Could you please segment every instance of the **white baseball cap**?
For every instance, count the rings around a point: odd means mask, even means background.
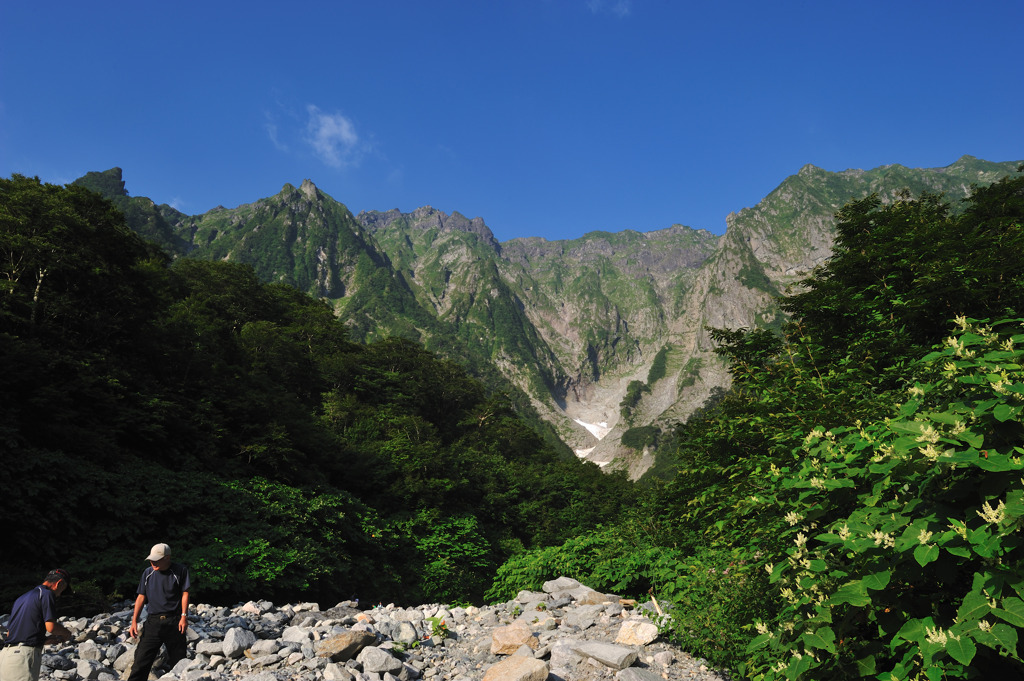
[[[153,546],[146,560],[153,561],[157,561],[172,555],[171,547],[165,543],[158,543]]]

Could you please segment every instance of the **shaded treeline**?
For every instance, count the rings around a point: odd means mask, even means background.
[[[133,592],[144,551],[156,541],[168,541],[196,572],[198,596],[209,603],[261,597],[275,599],[480,600],[498,565],[519,550],[563,540],[617,514],[627,498],[629,484],[620,476],[608,476],[553,447],[522,421],[502,394],[491,394],[459,367],[399,338],[364,345],[351,342],[329,306],[283,285],[261,283],[247,265],[170,258],[127,228],[123,216],[110,202],[81,187],[51,185],[16,175],[0,182],[0,484],[3,494],[1,599],[7,601],[51,566],[61,564],[77,576],[79,600]]]

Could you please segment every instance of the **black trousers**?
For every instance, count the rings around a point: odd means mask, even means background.
[[[133,663],[132,669],[127,681],[147,681],[153,664],[159,652],[161,644],[167,646],[168,662],[171,667],[186,656],[186,636],[178,630],[180,619],[180,612],[167,615],[150,615],[146,620],[141,632]]]

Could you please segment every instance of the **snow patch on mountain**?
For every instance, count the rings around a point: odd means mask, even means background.
[[[574,421],[585,428],[595,436],[599,440],[603,439],[611,430],[607,422],[601,422],[597,424],[593,424],[587,423],[579,419],[574,419]]]

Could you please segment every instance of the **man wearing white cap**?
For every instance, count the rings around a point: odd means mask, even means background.
[[[190,585],[189,567],[171,561],[171,547],[163,542],[153,546],[147,559],[151,565],[143,571],[138,588],[129,634],[134,638],[139,632],[138,620],[144,605],[148,604],[148,615],[135,653],[133,666],[127,681],[147,681],[153,664],[162,644],[167,646],[168,664],[172,667],[187,654],[185,633],[188,625],[187,616]]]

